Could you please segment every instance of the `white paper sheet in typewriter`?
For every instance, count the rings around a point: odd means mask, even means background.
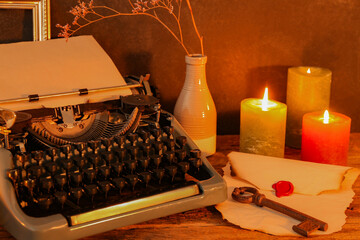
[[[110,58],[92,36],[81,36],[70,38],[67,43],[65,39],[57,39],[40,42],[25,42],[6,44],[0,44],[0,100],[4,100],[28,97],[28,95],[36,94],[41,95],[54,94],[75,91],[86,88],[91,89],[110,87],[122,85],[126,85],[125,81]],[[98,102],[108,100],[116,99],[121,95],[128,95],[132,92],[128,89],[121,89],[82,96],[71,96],[45,99],[35,103],[24,102],[16,103],[0,103],[0,107],[16,110],[33,109],[43,107],[55,107],[78,104],[88,102]]]

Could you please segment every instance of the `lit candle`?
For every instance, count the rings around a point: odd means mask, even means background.
[[[327,109],[325,112],[314,112],[305,114],[303,118],[302,139],[302,145],[301,154],[302,160],[320,163],[324,163],[340,165],[347,165],[347,156],[349,144],[350,131],[351,119],[343,114],[332,112],[328,113]]]
[[[288,69],[287,96],[286,103],[288,107],[287,123],[286,144],[291,147],[300,148],[301,146],[301,136],[302,118],[305,113],[318,111],[322,111],[328,108],[330,99],[331,77],[332,74],[330,70],[316,67],[293,67]]]
[[[252,153],[270,156],[283,157],[284,154],[286,119],[286,114],[287,108],[285,104],[272,100],[268,100],[268,90],[266,87],[263,99],[258,99],[252,98],[244,99],[241,103],[241,111],[240,116],[241,120],[240,131],[240,151],[250,153]]]

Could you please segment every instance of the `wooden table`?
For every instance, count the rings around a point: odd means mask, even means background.
[[[207,239],[205,240],[219,239],[223,240],[230,239],[298,239],[301,237],[283,237],[273,236],[259,232],[246,230],[225,221],[214,206],[203,208],[186,212],[125,227],[86,238],[83,239],[125,239],[129,240],[136,239],[170,239],[174,240],[179,239]],[[312,237],[315,239],[360,239],[360,177],[355,183],[353,187],[355,194],[354,200],[350,205],[346,211],[347,219],[342,231],[324,236]],[[229,152],[238,150],[239,143],[239,139],[238,135],[227,135],[218,137],[217,153],[210,157],[209,160],[216,169],[222,174],[221,168],[224,167],[228,160],[226,156]],[[360,133],[352,133],[351,135],[348,165],[354,167],[360,168]],[[300,159],[300,150],[286,149],[286,158]],[[11,235],[2,228],[0,228],[0,239],[13,239]],[[242,218],[247,216],[238,216]]]

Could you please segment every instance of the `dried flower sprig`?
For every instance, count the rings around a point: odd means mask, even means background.
[[[63,37],[67,39],[83,28],[91,24],[102,20],[119,16],[145,15],[151,17],[157,21],[181,44],[187,55],[190,55],[189,51],[184,42],[182,29],[180,20],[181,18],[181,14],[182,0],[127,0],[132,12],[119,12],[112,8],[105,6],[95,6],[93,0],[91,0],[87,3],[83,1],[78,0],[78,4],[69,11],[74,17],[72,24],[67,24],[63,25],[57,24],[56,26],[61,29],[60,33],[58,35],[59,37]],[[200,34],[197,28],[190,2],[190,0],[185,0],[189,10],[193,26],[197,36],[200,42],[201,52],[204,56],[203,43],[203,38]],[[160,19],[156,11],[166,10],[175,21],[177,29],[172,29],[169,24]]]

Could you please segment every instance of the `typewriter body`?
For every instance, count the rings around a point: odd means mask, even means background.
[[[173,116],[162,109],[147,80],[148,76],[144,78],[128,77],[122,85],[98,88],[80,88],[67,92],[44,94],[31,94],[22,98],[0,100],[0,172],[0,224],[17,239],[75,239],[107,231],[116,228],[193,209],[216,204],[223,201],[227,198],[225,183]],[[107,92],[127,88],[127,94],[109,98],[103,97],[104,101],[74,101],[76,104],[69,104],[69,100],[60,101],[71,96],[71,99],[82,98],[99,93],[106,96]],[[43,105],[42,101],[57,98],[56,103],[48,107]],[[23,106],[14,111],[1,105],[12,106],[12,103]],[[27,109],[26,106],[41,106]]]

